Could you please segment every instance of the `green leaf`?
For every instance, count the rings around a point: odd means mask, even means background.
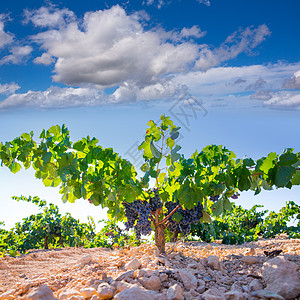
[[[265,158],[261,164],[260,169],[262,171],[266,174],[268,173],[269,169],[271,169],[274,165],[274,161],[277,156],[275,152],[271,152],[268,156],[269,157]]]
[[[153,138],[150,143],[150,148],[153,155],[155,157],[159,159],[161,156],[161,152],[159,151],[158,150],[154,145],[153,142]]]
[[[14,161],[11,166],[10,168],[11,172],[15,174],[16,173],[19,171],[20,171],[21,167],[22,166],[18,163]]]
[[[222,199],[219,199],[218,201],[214,203],[211,207],[212,213],[215,216],[220,216],[223,212],[223,203]]]
[[[210,215],[205,211],[203,211],[202,214],[202,222],[208,223],[212,223],[212,220]]]
[[[293,176],[292,180],[292,184],[295,185],[300,185],[300,170],[296,170],[296,171]]]
[[[275,185],[278,187],[285,187],[292,178],[295,171],[295,168],[290,166],[280,166],[278,169],[278,170],[275,177]]]
[[[180,159],[180,155],[181,154],[177,153],[181,148],[182,147],[178,145],[177,144],[173,150],[172,148],[171,155],[171,162],[172,164],[179,159]]]
[[[297,155],[293,153],[290,152],[286,152],[288,153],[285,153],[281,155],[280,154],[278,165],[285,166],[290,166],[294,164],[298,161]]]
[[[245,167],[243,167],[240,171],[239,175],[238,186],[238,187],[240,191],[249,190],[251,187],[251,174],[249,170]]]

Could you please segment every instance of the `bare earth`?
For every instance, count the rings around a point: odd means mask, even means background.
[[[150,287],[144,284],[143,278],[154,274],[158,276],[160,286],[150,288],[158,294],[152,299],[173,299],[168,296],[168,289],[177,282],[182,289],[184,299],[213,299],[205,296],[208,290],[217,289],[221,294],[220,298],[215,299],[238,299],[227,297],[222,298],[224,294],[235,290],[246,295],[252,295],[258,288],[261,283],[261,290],[267,286],[262,275],[262,265],[273,257],[266,257],[265,251],[282,250],[280,256],[298,266],[298,276],[300,267],[300,239],[293,239],[277,238],[248,243],[241,245],[224,245],[217,243],[192,242],[186,243],[168,244],[167,248],[170,253],[166,256],[159,256],[154,245],[144,244],[139,247],[134,247],[130,249],[117,249],[113,250],[101,248],[88,249],[80,248],[68,248],[48,250],[36,250],[17,258],[5,257],[0,259],[0,300],[23,299],[34,299],[26,296],[34,289],[45,284],[54,292],[54,299],[70,299],[61,297],[63,291],[72,290],[79,292],[88,287],[96,288],[105,281],[115,288],[114,299],[124,299],[116,297],[117,290],[118,276],[131,269],[125,265],[134,259],[138,259],[142,265],[129,278],[124,278],[125,282],[139,286],[147,291]],[[194,274],[198,281],[194,292],[188,289],[183,279],[177,276],[180,269],[193,270]],[[208,256],[217,256],[220,262],[220,266],[209,265]],[[92,299],[103,299],[95,292]],[[79,296],[71,299],[90,299],[92,298]],[[252,299],[281,299],[279,298],[257,298]],[[298,294],[294,299],[300,299]],[[254,287],[253,279],[257,287]],[[198,285],[203,283],[203,287]]]

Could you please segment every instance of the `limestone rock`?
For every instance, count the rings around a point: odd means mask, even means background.
[[[184,285],[184,287],[188,290],[195,290],[197,287],[197,278],[191,273],[180,269],[179,272],[180,277]]]
[[[258,279],[253,279],[255,280],[252,280],[249,286],[251,291],[255,291],[263,289],[263,285],[262,284]]]
[[[151,300],[155,299],[155,296],[152,294],[150,292],[138,287],[131,287],[133,288],[126,289],[119,293],[115,295],[116,296],[112,299],[121,300],[132,300],[136,299],[147,300]]]
[[[96,292],[96,289],[92,287],[86,287],[88,288],[84,288],[80,290],[80,292],[85,299],[91,298]]]
[[[141,262],[137,259],[135,258],[133,259],[127,263],[126,263],[124,267],[125,267],[125,270],[135,270],[140,268],[141,266]]]
[[[80,295],[79,291],[71,289],[66,289],[61,292],[59,296],[59,300],[66,300],[72,297],[73,296],[81,296],[81,293]]]
[[[112,298],[114,293],[114,289],[107,283],[102,283],[98,286],[98,290],[97,291],[100,298],[101,299],[108,299]]]
[[[25,298],[25,300],[42,300],[40,299],[47,300],[51,300],[58,299],[54,297],[53,292],[47,285],[43,285],[39,287],[32,290]],[[2,298],[6,300],[10,298]]]
[[[86,255],[88,256],[85,256],[79,259],[78,263],[82,265],[89,264],[92,260],[92,256],[90,255]]]
[[[254,264],[258,262],[258,258],[254,256],[250,256],[251,255],[247,256],[243,256],[240,260],[245,263],[248,264]]]
[[[223,294],[222,293],[219,289],[215,288],[211,288],[207,290],[207,291],[202,294],[201,295],[202,299],[207,300],[224,300]]]
[[[256,291],[251,293],[251,296],[255,299],[260,299],[279,300],[283,300],[285,299],[281,296],[273,292],[266,290],[258,290]]]
[[[128,289],[134,286],[134,285],[131,284],[124,281],[118,281],[117,286],[117,293],[118,293],[126,289]]]
[[[278,256],[272,259],[271,259],[263,264],[262,272],[263,278],[266,284],[266,290],[271,291],[280,295],[286,299],[290,299],[295,298],[300,295],[300,276],[298,270],[298,266],[294,263],[287,260],[282,256]]]
[[[221,265],[218,257],[213,255],[207,257],[207,263],[210,268],[214,270],[221,270]]]
[[[134,274],[134,270],[130,270],[130,271],[125,272],[119,275],[115,280],[116,281],[120,281],[124,280],[129,277],[132,277],[133,279]]]
[[[184,300],[183,291],[179,284],[174,284],[173,286],[169,287],[167,294],[167,300]]]
[[[15,291],[16,290],[8,290],[7,292],[0,294],[0,300],[11,300],[16,298],[13,296],[13,295]]]
[[[157,276],[152,276],[148,278],[146,277],[144,277],[140,278],[139,282],[147,289],[157,291],[160,289],[161,285],[161,281],[159,277]]]
[[[226,300],[245,300],[249,299],[249,294],[243,293],[236,291],[230,291],[224,294]]]

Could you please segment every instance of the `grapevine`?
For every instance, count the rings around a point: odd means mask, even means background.
[[[217,217],[233,209],[231,200],[236,200],[242,191],[252,190],[258,195],[262,189],[287,188],[300,184],[300,154],[289,147],[279,154],[273,152],[255,161],[250,158],[237,159],[234,153],[221,145],[210,145],[204,148],[200,152],[196,150],[189,159],[180,153],[181,148],[176,142],[179,136],[180,127],[175,126],[170,118],[162,115],[159,124],[149,120],[144,140],[138,148],[143,152],[144,163],[141,168],[142,173],[140,177],[133,164],[116,153],[110,148],[101,148],[96,138],[87,137],[72,143],[67,126],[53,126],[47,130],[43,130],[36,141],[33,132],[25,133],[11,141],[0,143],[0,163],[14,173],[18,172],[22,167],[34,169],[36,178],[41,179],[46,187],[59,187],[63,202],[73,202],[82,197],[93,204],[108,208],[108,218],[125,221],[127,229],[134,228],[138,238],[154,230],[156,245],[161,253],[165,253],[165,229],[187,235],[193,222],[210,220],[210,216]],[[155,182],[155,187],[148,188],[152,178]]]

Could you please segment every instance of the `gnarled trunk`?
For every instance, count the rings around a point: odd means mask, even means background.
[[[155,245],[156,245],[158,249],[160,254],[164,254],[165,252],[165,228],[166,228],[164,224],[160,224],[156,223],[155,226]]]

